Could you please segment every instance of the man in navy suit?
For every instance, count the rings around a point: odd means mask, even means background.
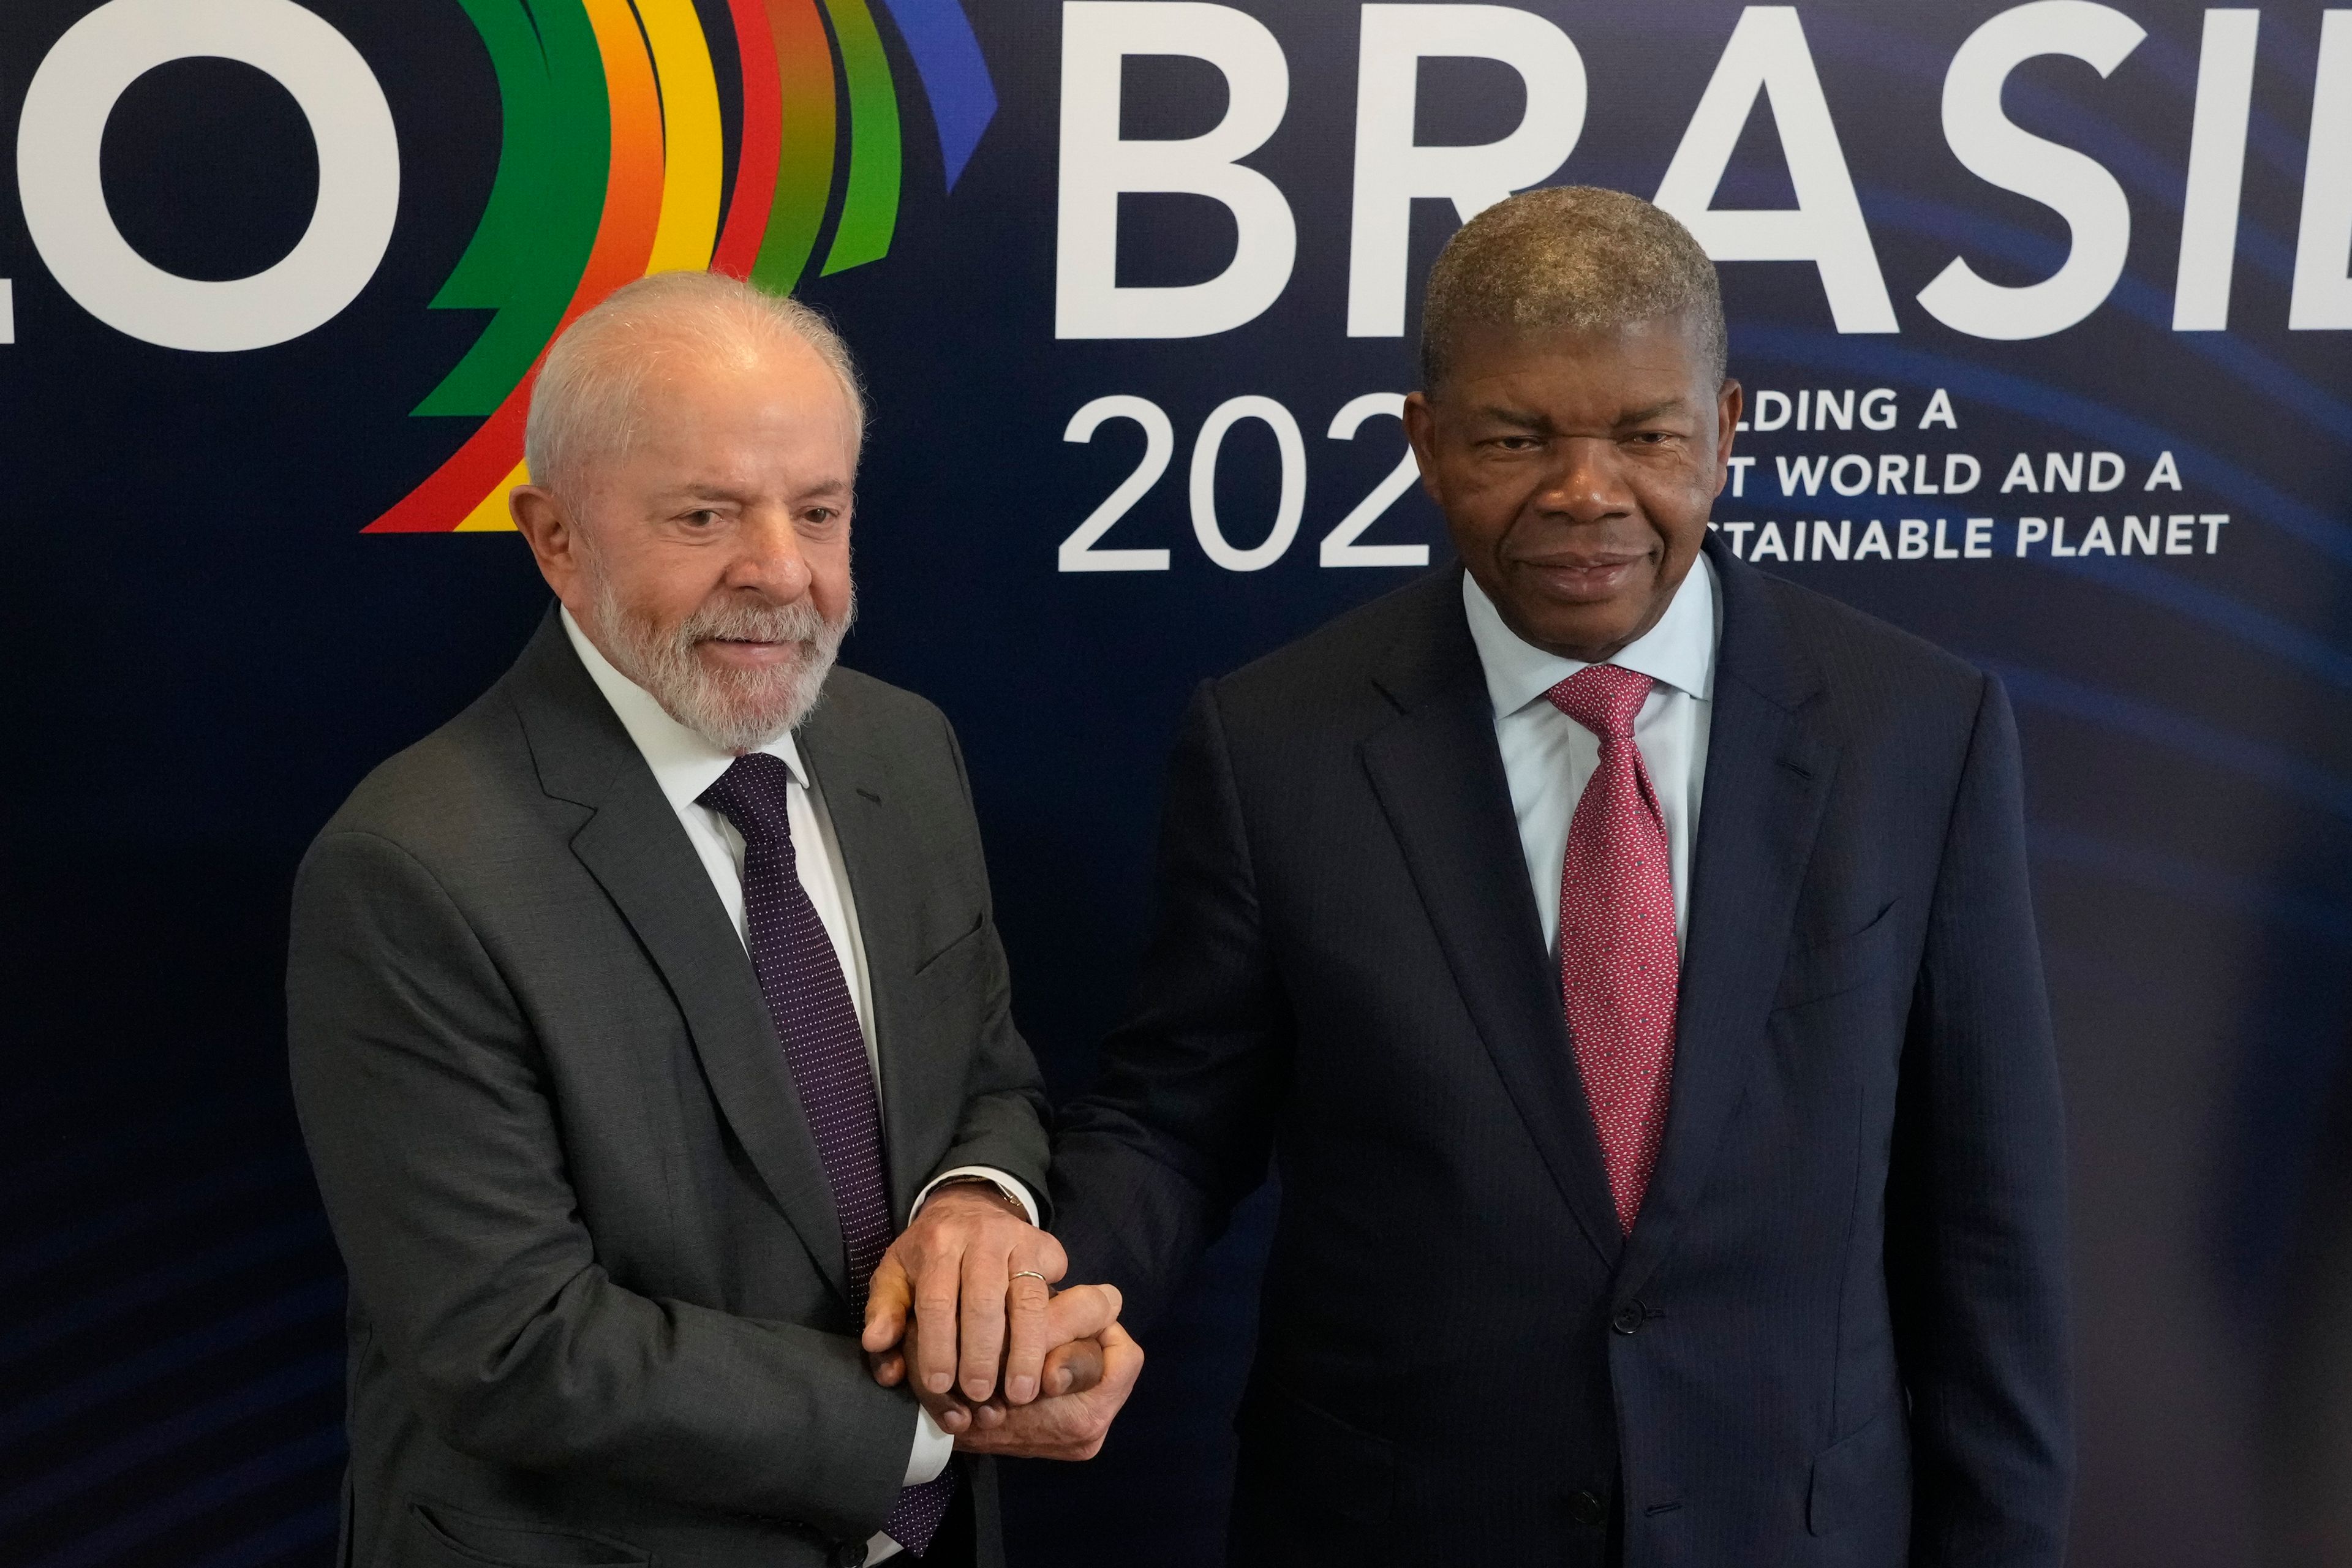
[[[1999,684],[1918,639],[1745,564],[1708,531],[1739,415],[1714,268],[1687,231],[1647,203],[1611,191],[1527,192],[1466,225],[1431,272],[1409,436],[1462,560],[1198,692],[1169,784],[1156,926],[1130,1016],[1106,1045],[1099,1084],[1064,1115],[1053,1173],[1060,1233],[1078,1277],[1110,1279],[1146,1323],[1274,1163],[1282,1194],[1242,1433],[1231,1542],[1236,1563],[2058,1564],[2071,1475],[2060,1091],[2028,891],[2017,735]]]

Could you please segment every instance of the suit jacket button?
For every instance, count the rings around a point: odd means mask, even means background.
[[[1629,1304],[1615,1314],[1612,1320],[1612,1326],[1614,1331],[1622,1335],[1632,1335],[1637,1333],[1643,1325],[1645,1315],[1644,1310],[1637,1300]]]
[[[1592,1491],[1578,1491],[1570,1500],[1569,1510],[1575,1522],[1591,1527],[1600,1527],[1606,1522],[1608,1511],[1606,1503]]]
[[[838,1542],[827,1557],[828,1568],[864,1568],[867,1556],[867,1544],[862,1541]]]

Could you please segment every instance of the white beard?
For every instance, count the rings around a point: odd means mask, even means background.
[[[798,727],[813,711],[856,611],[854,598],[838,621],[827,621],[807,599],[792,605],[706,604],[667,631],[625,604],[600,566],[590,563],[596,630],[615,668],[648,692],[673,719],[717,748],[735,755],[753,752]],[[798,644],[797,658],[765,668],[711,668],[697,651],[700,641],[712,637]]]

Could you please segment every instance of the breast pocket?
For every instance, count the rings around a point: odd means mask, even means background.
[[[1891,976],[1895,954],[1896,921],[1892,918],[1900,900],[1891,900],[1860,930],[1792,952],[1774,1001],[1774,1010],[1786,1010],[1834,997]]]
[[[988,981],[988,969],[992,948],[988,939],[990,929],[984,918],[976,916],[971,928],[916,965],[908,982],[914,1016],[921,1016],[958,1003],[970,1006]]]

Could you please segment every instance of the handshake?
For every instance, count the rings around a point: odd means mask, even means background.
[[[1066,1255],[1055,1238],[1032,1225],[991,1182],[942,1184],[887,1252],[871,1279],[862,1343],[874,1376],[884,1387],[905,1384],[961,1452],[1078,1461],[1095,1457],[1139,1375],[1144,1352],[1118,1322],[1122,1296],[1108,1283],[1053,1289],[1067,1268]]]

